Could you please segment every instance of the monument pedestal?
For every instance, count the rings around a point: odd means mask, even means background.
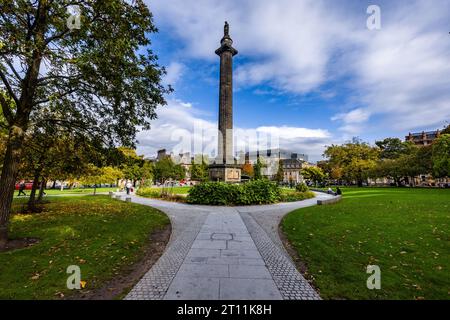
[[[220,164],[209,165],[209,177],[211,181],[217,181],[229,183],[241,183],[241,170],[240,166],[236,165]]]

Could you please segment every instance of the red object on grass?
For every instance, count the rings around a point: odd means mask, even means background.
[[[25,185],[25,190],[31,190],[32,188],[33,183],[31,182],[26,182]],[[20,184],[22,183],[16,183],[15,188],[15,190],[19,190],[20,188]]]

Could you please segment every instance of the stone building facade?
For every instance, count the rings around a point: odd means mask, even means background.
[[[405,137],[406,142],[407,141],[412,142],[416,145],[421,146],[425,146],[430,145],[434,142],[433,141],[440,137],[440,130],[435,131],[418,133],[409,133],[409,135]]]

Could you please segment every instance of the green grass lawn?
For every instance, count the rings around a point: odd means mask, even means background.
[[[61,191],[60,189],[46,189],[45,191],[47,195],[59,195],[80,194],[93,194],[94,192],[94,188],[76,188],[72,189],[65,189]],[[110,188],[104,187],[106,188],[98,188],[96,189],[96,193],[102,193],[112,191],[116,191],[118,187]],[[27,195],[27,197],[28,197],[31,191],[29,190],[24,190]],[[19,191],[15,191],[14,196],[17,197]],[[21,196],[21,198],[26,198],[25,196]]]
[[[319,288],[321,296],[326,299],[450,299],[450,190],[424,189],[356,188],[343,188],[344,198],[342,202],[329,206],[320,206],[296,210],[286,216],[282,223],[282,229],[308,269],[308,274],[313,276],[315,286]],[[370,275],[365,273],[367,265],[378,265],[381,269],[381,290],[368,290],[366,286],[367,279]]]
[[[188,191],[192,188],[188,186],[181,187],[177,186],[173,187],[168,187],[164,188],[166,190],[174,194],[188,194]],[[163,188],[150,188],[153,190],[157,191],[163,189]]]
[[[42,239],[39,243],[24,249],[0,253],[0,299],[57,299],[62,292],[67,298],[71,293],[66,287],[67,274],[66,270],[69,265],[80,265],[82,280],[87,282],[86,289],[96,288],[109,280],[123,268],[133,264],[142,256],[144,247],[148,244],[149,234],[169,224],[169,220],[166,215],[155,209],[145,206],[113,200],[106,196],[85,196],[81,197],[68,197],[52,198],[50,203],[46,204],[44,213],[32,215],[15,214],[11,217],[10,238],[32,237]],[[25,199],[15,200],[14,207],[16,211],[20,209]]]

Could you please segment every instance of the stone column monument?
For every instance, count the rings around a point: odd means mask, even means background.
[[[225,182],[236,183],[241,181],[241,171],[240,166],[236,164],[233,152],[233,81],[232,77],[233,69],[233,58],[239,52],[232,46],[233,42],[229,34],[229,24],[225,21],[224,36],[221,41],[221,47],[214,52],[220,56],[220,86],[219,95],[218,148],[218,155],[214,163],[209,167],[209,176],[212,181],[221,181]]]

